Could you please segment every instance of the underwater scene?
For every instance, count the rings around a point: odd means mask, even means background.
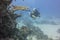
[[[0,0],[0,40],[60,40],[60,0]]]

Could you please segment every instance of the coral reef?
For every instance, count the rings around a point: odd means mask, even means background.
[[[11,11],[12,9],[10,10],[8,9],[8,7],[12,1],[12,0],[0,0],[0,40],[10,40],[10,39],[12,40],[17,40],[18,39],[18,40],[26,40],[27,35],[29,33],[29,31],[27,32],[27,30],[25,30],[25,28],[27,29],[26,27],[22,27],[20,30],[18,28],[16,28],[17,23],[16,23],[16,20],[18,17],[21,17],[21,15],[18,15],[18,14],[14,14],[15,10]],[[21,8],[19,10],[25,10],[25,9],[28,9],[26,7],[23,7],[21,6]],[[23,8],[21,9],[21,8]],[[18,10],[18,9],[17,10]],[[12,39],[11,39],[12,38]]]
[[[13,37],[14,34],[16,30],[14,32],[14,29],[16,29],[16,21],[15,21],[17,17],[20,17],[21,15],[14,14],[14,13],[7,9],[7,8],[10,4],[12,1],[13,0],[0,0],[0,38]]]

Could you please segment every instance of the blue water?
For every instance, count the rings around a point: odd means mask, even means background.
[[[29,7],[32,12],[32,10],[33,8],[37,8],[40,13],[40,15],[41,17],[34,19],[30,17],[29,12],[30,11],[23,11],[25,12],[21,11],[22,12],[18,11],[16,12],[17,14],[21,13],[23,16],[17,19],[18,21],[16,22],[20,25],[18,26],[22,26],[24,23],[24,22],[28,21],[28,22],[37,26],[39,26],[39,28],[41,28],[45,34],[49,35],[50,38],[52,36],[54,39],[56,35],[57,37],[57,32],[56,32],[59,27],[60,29],[60,20],[59,22],[60,18],[60,0],[23,0],[25,1],[19,0],[15,0],[17,1],[13,1],[12,4],[14,5],[21,6],[25,6]]]

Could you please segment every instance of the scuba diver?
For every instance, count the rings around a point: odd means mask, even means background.
[[[36,17],[40,17],[40,13],[35,7],[32,12],[30,14],[31,17],[35,19]]]

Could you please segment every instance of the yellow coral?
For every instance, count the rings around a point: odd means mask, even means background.
[[[13,10],[28,10],[30,8],[23,6],[15,6],[14,5]]]

